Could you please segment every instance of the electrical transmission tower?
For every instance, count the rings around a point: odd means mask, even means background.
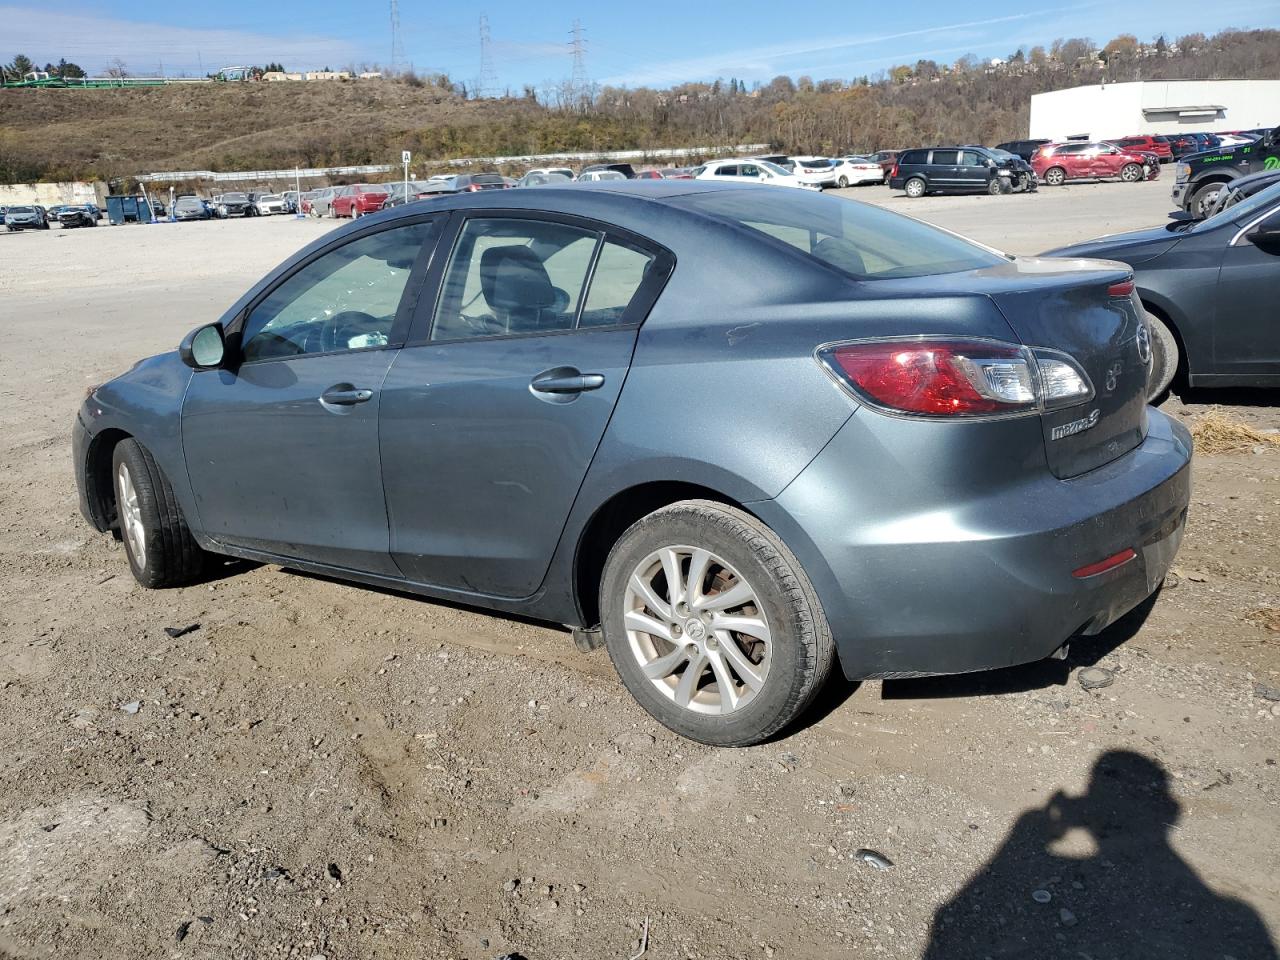
[[[498,83],[492,57],[490,28],[487,15],[481,14],[479,21],[480,57],[480,71],[476,86],[476,97],[497,96]]]
[[[390,73],[395,74],[404,62],[404,54],[400,31],[399,0],[390,0],[391,53]]]
[[[572,70],[571,85],[574,98],[580,101],[588,94],[588,82],[585,60],[585,49],[586,45],[585,32],[579,20],[575,19],[570,34],[572,38],[571,43],[573,66]]]

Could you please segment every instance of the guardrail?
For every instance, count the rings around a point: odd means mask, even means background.
[[[522,164],[527,165],[561,162],[597,162],[683,158],[701,156],[760,153],[769,149],[769,144],[739,144],[731,145],[670,148],[652,148],[610,151],[586,151],[520,155],[464,158],[421,161],[426,165],[447,165],[453,167],[480,165]],[[179,182],[202,180],[218,182],[286,180],[385,173],[400,169],[390,164],[356,166],[223,172],[204,170],[157,172],[140,175],[136,179],[142,183]]]

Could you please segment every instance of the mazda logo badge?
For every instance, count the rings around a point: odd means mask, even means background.
[[[1137,352],[1141,361],[1145,364],[1150,362],[1152,354],[1149,330],[1145,322],[1140,322],[1136,337]]]

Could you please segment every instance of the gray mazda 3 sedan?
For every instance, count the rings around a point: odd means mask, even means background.
[[[873,206],[790,189],[658,180],[471,194],[401,206],[329,233],[269,273],[214,322],[194,329],[176,351],[145,360],[87,397],[74,428],[74,462],[84,516],[100,531],[119,531],[134,575],[146,587],[178,586],[200,575],[208,554],[230,555],[568,624],[584,646],[602,638],[626,687],[657,720],[707,744],[746,745],[773,736],[804,711],[836,662],[849,678],[917,676],[1001,667],[1054,655],[1074,636],[1096,633],[1157,590],[1181,540],[1189,497],[1190,435],[1144,401],[1152,350],[1128,267],[1105,261],[1016,259]]]

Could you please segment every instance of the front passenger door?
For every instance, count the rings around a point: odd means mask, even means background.
[[[607,425],[629,369],[638,327],[661,289],[674,262],[669,252],[590,221],[513,212],[473,216],[463,220],[443,277],[433,316],[419,316],[410,342],[393,365],[382,393],[381,452],[394,559],[408,579],[459,593],[524,599],[541,584],[574,500]]]
[[[976,191],[986,191],[990,175],[995,177],[995,172],[988,167],[984,157],[974,151],[966,150],[961,152],[960,163],[958,169],[959,185],[967,190]]]

